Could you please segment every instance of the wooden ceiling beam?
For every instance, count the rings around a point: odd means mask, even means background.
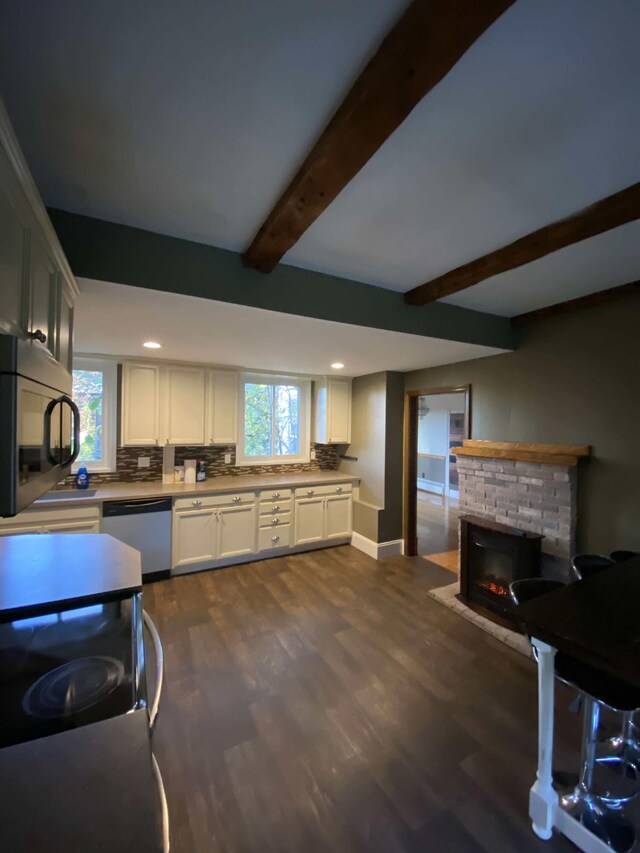
[[[510,323],[515,326],[520,326],[546,319],[553,316],[566,314],[592,307],[635,293],[640,293],[640,280],[639,280],[592,293],[586,295],[531,311],[512,317]]]
[[[243,257],[244,265],[268,273],[368,161],[429,91],[439,83],[468,49],[515,0],[413,0],[386,37],[350,90],[293,179],[262,225]]]
[[[405,302],[418,307],[468,288],[486,279],[529,263],[558,250],[605,232],[640,218],[640,183],[636,183],[566,218],[534,231],[512,243],[442,275],[405,293]]]

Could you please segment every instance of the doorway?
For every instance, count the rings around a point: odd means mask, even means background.
[[[470,413],[470,385],[431,389],[422,389],[406,392],[405,404],[405,554],[424,557],[453,572],[457,572],[458,558],[458,482],[457,459],[450,451],[469,437]]]

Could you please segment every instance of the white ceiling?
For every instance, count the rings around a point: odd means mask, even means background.
[[[482,346],[314,319],[216,301],[79,278],[80,294],[76,304],[74,345],[77,354],[84,353],[169,359],[248,368],[319,375],[338,372],[342,375],[357,376],[385,370],[405,371],[497,354],[504,350]],[[147,350],[141,345],[148,340],[161,342],[162,350]],[[344,362],[344,370],[332,371],[329,365],[335,361]]]
[[[0,87],[44,200],[52,206],[238,250],[244,249],[366,60],[406,4],[406,0],[224,0],[109,0],[5,2],[0,37]],[[387,142],[285,258],[285,262],[404,291],[640,180],[638,91],[640,84],[640,3],[633,0],[519,0],[480,39]],[[509,316],[640,277],[637,227],[627,226],[450,297],[453,303]]]

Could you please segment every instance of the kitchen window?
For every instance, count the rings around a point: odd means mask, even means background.
[[[283,464],[309,461],[310,455],[309,432],[311,384],[309,380],[294,379],[289,377],[245,376],[241,380],[239,431],[239,441],[237,449],[237,464],[243,465],[260,464]]]
[[[72,396],[80,411],[80,452],[73,471],[84,465],[89,472],[111,472],[116,470],[116,404],[117,366],[115,362],[101,359],[78,358],[74,360]]]

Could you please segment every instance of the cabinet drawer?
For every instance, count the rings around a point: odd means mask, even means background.
[[[100,516],[100,510],[97,504],[87,506],[83,504],[72,507],[56,508],[46,508],[36,507],[28,509],[11,518],[0,519],[0,530],[7,528],[18,529],[22,527],[48,527],[54,525],[69,525],[91,523],[99,524]]]
[[[291,512],[291,500],[277,500],[276,502],[260,503],[260,514],[270,516]]]
[[[288,524],[291,522],[291,512],[284,512],[272,516],[270,515],[261,515],[259,524],[260,528],[273,528]]]
[[[352,483],[339,483],[333,484],[312,485],[298,488],[295,491],[295,498],[309,498],[319,496],[323,496],[341,494],[351,494],[353,490]]]
[[[270,490],[265,490],[260,492],[260,502],[269,502],[287,500],[291,498],[292,494],[292,489],[284,489],[274,488]]]
[[[259,551],[264,551],[276,549],[284,547],[289,547],[291,543],[291,524],[286,524],[274,530],[270,528],[263,528],[259,530]]]
[[[204,509],[214,507],[243,505],[255,503],[256,496],[254,492],[240,492],[221,495],[195,495],[188,497],[176,499],[174,503],[174,509],[178,511],[185,510]]]

